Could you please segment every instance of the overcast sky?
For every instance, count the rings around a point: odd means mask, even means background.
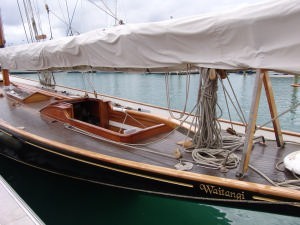
[[[147,0],[149,1],[141,0],[31,0],[35,18],[37,25],[39,34],[46,34],[48,39],[51,37],[50,28],[45,3],[49,6],[50,11],[49,15],[53,36],[55,38],[66,36],[71,31],[68,28],[69,21],[72,20],[72,33],[76,34],[85,32],[93,29],[106,27],[114,25],[115,21],[107,12],[114,15],[117,10],[117,18],[124,20],[125,23],[130,23],[151,22],[201,14],[213,12],[220,12],[245,5],[265,1],[263,0]],[[24,8],[23,0],[1,0],[0,4],[5,36],[8,45],[27,43],[27,39],[31,39]],[[27,38],[26,37],[18,5],[18,1],[22,14],[25,28],[27,32]],[[106,8],[107,5],[112,14]],[[106,12],[100,9],[106,9]]]

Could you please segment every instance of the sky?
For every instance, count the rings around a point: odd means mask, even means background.
[[[52,38],[58,38],[72,34],[74,35],[98,28],[103,28],[115,25],[116,21],[110,14],[122,20],[126,23],[134,23],[153,22],[165,20],[214,12],[219,13],[223,11],[249,4],[253,4],[266,0],[146,0],[55,0],[2,0],[0,5],[6,43],[7,46],[27,43],[32,42],[24,8],[24,2],[31,2],[33,14],[37,25],[38,34],[45,34],[49,40],[52,32]],[[49,6],[49,20],[45,4]],[[29,6],[28,8],[28,14],[30,14]],[[71,24],[72,29],[70,29],[70,20]],[[26,31],[27,35],[25,34],[24,27]],[[24,22],[22,24],[22,17]]]

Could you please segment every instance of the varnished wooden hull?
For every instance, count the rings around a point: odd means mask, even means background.
[[[184,179],[180,176],[172,176],[161,173],[147,171],[135,168],[129,165],[125,166],[112,161],[102,160],[76,154],[54,146],[28,138],[1,126],[1,136],[0,140],[1,144],[0,151],[1,155],[18,162],[44,171],[85,181],[106,185],[117,188],[121,188],[172,197],[181,198],[202,202],[252,209],[299,216],[299,206],[300,202],[294,199],[282,197],[231,187],[227,184],[223,186],[208,182],[197,181],[190,179]]]

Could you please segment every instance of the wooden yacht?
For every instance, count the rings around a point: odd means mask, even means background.
[[[124,25],[104,30],[97,30],[82,35],[32,44],[2,48],[0,54],[3,79],[0,84],[0,154],[18,162],[45,171],[68,177],[115,187],[202,202],[209,202],[281,213],[292,214],[298,216],[300,207],[299,168],[288,163],[299,158],[300,135],[298,132],[281,131],[268,70],[280,71],[293,74],[300,74],[298,58],[300,54],[299,41],[300,31],[294,29],[300,20],[300,5],[298,0],[256,4],[245,9],[216,15],[194,17],[148,24]],[[9,75],[9,70],[36,71],[40,73],[58,71],[85,71],[89,70],[159,72],[180,71],[184,69],[198,71],[202,80],[199,86],[198,101],[195,106],[196,110],[190,113],[184,113],[131,101],[98,94],[94,98],[88,97],[84,91],[56,85],[48,88],[35,82]],[[228,77],[226,70],[239,70],[256,68],[256,76],[249,119],[246,124],[216,119],[216,105],[214,99],[218,82]],[[261,90],[263,86],[266,92],[274,129],[257,127],[256,120]],[[278,35],[266,35],[265,26],[270,31],[274,30]]]

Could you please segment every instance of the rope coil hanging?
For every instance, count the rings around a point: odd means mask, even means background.
[[[243,145],[243,141],[241,137],[231,136],[222,137],[221,132],[221,127],[217,115],[217,105],[218,75],[214,69],[201,69],[196,110],[193,124],[196,129],[192,140],[194,147],[192,154],[193,159],[197,164],[208,168],[219,169],[224,172],[230,169],[236,168],[240,159],[233,152]]]
[[[217,88],[218,88],[215,70],[213,69],[201,69],[201,74],[199,86],[197,102],[197,106],[195,114],[195,124],[197,129],[193,138],[193,142],[196,148],[206,148],[211,149],[221,148],[222,146],[221,128],[219,123],[217,120],[216,110],[217,102]]]

